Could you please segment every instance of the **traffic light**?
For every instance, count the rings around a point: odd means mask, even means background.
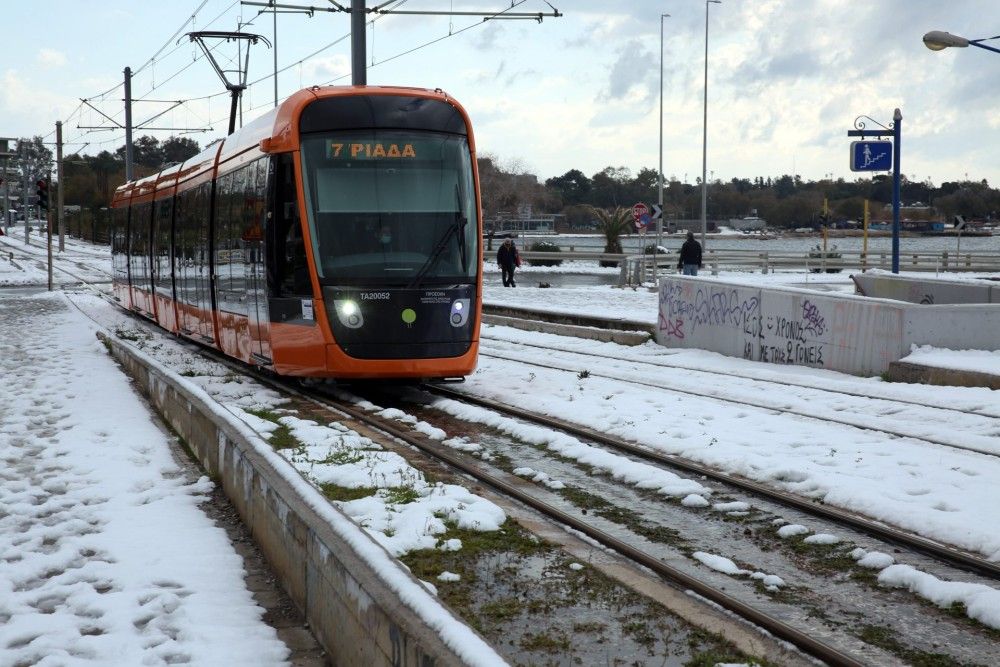
[[[39,179],[36,184],[37,187],[36,192],[38,199],[38,206],[44,211],[48,211],[49,205],[49,186],[47,181],[43,179]]]

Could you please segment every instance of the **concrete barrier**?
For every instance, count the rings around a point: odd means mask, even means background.
[[[651,335],[655,334],[655,328],[651,323],[620,318],[613,318],[593,317],[581,314],[561,313],[537,309],[491,304],[483,304],[483,314],[494,315],[525,320],[538,320],[569,325],[626,331],[645,331]]]
[[[487,324],[517,328],[522,330],[549,333],[557,335],[570,336],[604,342],[613,342],[624,345],[636,346],[644,344],[653,337],[648,331],[628,331],[548,322],[540,320],[484,314],[482,323]]]
[[[949,386],[976,387],[983,387],[995,390],[1000,390],[1000,376],[987,373],[958,369],[954,369],[938,367],[901,361],[891,363],[887,375],[887,379],[896,382],[914,383]]]
[[[698,348],[755,361],[809,366],[865,375],[886,373],[890,364],[908,354],[913,344],[958,349],[997,349],[1000,343],[994,332],[1000,329],[1000,305],[965,305],[926,306],[885,299],[878,299],[792,288],[758,288],[706,278],[667,276],[659,284],[659,313],[656,342],[669,347]]]
[[[197,388],[191,388],[174,375],[157,369],[143,353],[112,338],[99,336],[168,424],[178,433],[210,476],[220,484],[248,527],[290,597],[302,611],[333,664],[423,667],[504,663],[493,649],[442,605],[386,551],[302,479],[267,443]]]
[[[1000,303],[1000,286],[992,285],[987,282],[959,281],[903,276],[878,272],[851,275],[858,293],[867,297],[890,299],[925,305]]]

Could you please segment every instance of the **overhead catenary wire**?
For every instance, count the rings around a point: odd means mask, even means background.
[[[479,26],[494,18],[499,18],[524,4],[528,0],[512,0],[509,6],[476,22],[455,30],[453,22],[449,21],[448,33],[378,61],[373,61],[370,67],[375,67],[384,64],[426,48]],[[297,66],[301,68],[302,64],[351,37],[349,32],[310,53],[276,70],[247,83],[247,89],[267,81]],[[150,101],[149,96],[152,92],[164,86],[189,68],[202,57],[196,55],[193,60],[149,89],[143,97],[134,98],[134,101]],[[182,103],[190,113],[195,113],[192,102],[207,101],[230,94],[226,91],[170,101]],[[226,120],[229,116],[225,118],[214,119],[190,131],[204,131],[211,130],[213,126]],[[379,8],[397,9],[409,0],[396,0],[382,4]],[[206,27],[216,22],[240,1],[234,0],[219,14],[208,23]],[[329,85],[348,77],[349,72],[318,84]],[[244,111],[254,111],[272,106],[272,101],[268,100],[266,104],[252,106]],[[378,13],[367,24],[374,27],[374,22],[392,14]],[[243,25],[250,25],[268,10],[264,8]],[[143,69],[162,52],[162,48],[143,65]],[[96,130],[90,130],[73,139],[78,139]],[[123,85],[119,84],[104,93],[105,95]],[[163,57],[167,57],[183,45],[179,45]],[[118,118],[124,112],[119,110],[112,118]],[[204,7],[204,1],[192,15]],[[287,99],[290,95],[284,95],[281,100]],[[117,129],[109,125],[107,130]],[[221,42],[213,48],[217,48],[224,42]],[[184,25],[191,21],[189,17]],[[79,108],[74,113],[79,112]]]

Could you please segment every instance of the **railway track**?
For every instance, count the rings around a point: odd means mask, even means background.
[[[662,454],[628,441],[560,419],[535,413],[497,401],[467,394],[459,390],[437,386],[425,386],[428,392],[457,401],[485,408],[606,446],[635,458],[687,474],[706,478],[820,519],[833,522],[894,545],[901,546],[926,555],[948,565],[991,579],[1000,580],[1000,564],[870,519],[793,494],[787,493],[757,482],[674,456]]]
[[[841,392],[802,383],[755,378],[692,367],[602,355],[595,355],[616,361],[617,366],[614,371],[594,369],[589,353],[581,353],[560,348],[529,343],[503,341],[492,350],[481,349],[481,356],[514,361],[559,371],[576,373],[585,372],[589,375],[676,393],[761,409],[885,434],[893,437],[913,439],[932,444],[992,456],[1000,456],[1000,417],[987,409],[961,409],[926,405],[912,400],[903,400],[853,392]],[[976,418],[979,429],[994,435],[960,432],[951,437],[938,437],[921,432],[920,427],[887,426],[883,423],[902,410],[897,406],[916,407],[929,412],[936,421]],[[846,410],[826,410],[823,406],[842,393],[851,396],[885,403],[884,414],[854,416],[845,414]],[[652,381],[649,374],[627,372],[636,369],[654,370],[661,375],[666,370],[680,370],[705,376],[701,381],[676,379],[669,381]],[[775,392],[774,387],[805,389],[816,392],[813,396],[795,395],[794,400],[766,398]],[[525,354],[525,348],[544,350],[545,356],[538,357]],[[720,389],[719,377],[727,378],[728,385]],[[736,393],[736,388],[746,390]],[[797,406],[796,402],[809,404]]]
[[[424,437],[385,418],[380,418],[336,395],[316,393],[323,387],[301,388],[264,374],[253,372],[254,379],[262,384],[295,393],[324,405],[329,409],[387,434],[429,455],[460,472],[535,510],[556,524],[570,528],[680,587],[709,600],[772,634],[792,644],[805,654],[831,665],[853,665],[870,664],[870,656],[841,648],[819,639],[807,630],[796,626],[686,572],[665,562],[663,558],[595,525],[593,521],[581,518],[544,499],[544,495],[525,490],[525,485],[513,483],[503,475],[487,472],[482,465],[440,443]],[[437,386],[430,388],[434,393],[499,412],[627,452],[632,456],[706,477],[764,497],[773,502],[785,505],[928,555],[943,562],[996,579],[1000,571],[997,565],[922,538],[905,533],[787,494],[672,457],[660,455],[594,431]],[[212,354],[212,358],[247,374],[247,369]]]

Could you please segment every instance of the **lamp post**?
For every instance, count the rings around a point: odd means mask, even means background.
[[[969,46],[973,46],[995,52],[1000,53],[1000,49],[983,44],[982,42],[1000,38],[1000,35],[981,39],[971,40],[943,31],[930,31],[923,36],[923,42],[928,49],[935,51],[940,51],[950,47],[964,48]]]
[[[701,244],[704,251],[706,245],[707,219],[707,108],[708,60],[708,39],[709,17],[709,8],[710,4],[721,4],[721,0],[706,0],[705,41],[704,84],[703,123],[703,161],[702,184],[701,229]]]
[[[659,249],[662,244],[663,224],[664,183],[663,170],[663,56],[664,18],[670,17],[670,14],[660,14],[660,94],[659,117],[659,155],[658,178],[658,204],[660,208],[660,216],[657,220],[657,236],[656,247],[653,254],[654,258],[654,281],[658,281],[658,274],[659,264],[658,257]]]

